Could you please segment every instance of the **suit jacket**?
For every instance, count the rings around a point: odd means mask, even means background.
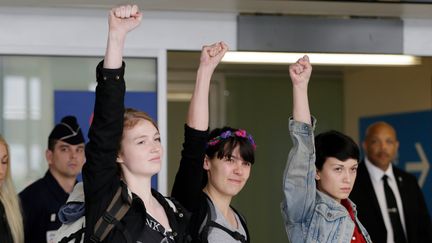
[[[419,243],[432,242],[431,223],[429,215],[422,192],[418,185],[417,180],[414,176],[403,171],[393,166],[394,175],[396,179],[402,202],[408,243]],[[387,243],[387,233],[375,192],[373,188],[372,182],[364,161],[359,164],[357,173],[357,177],[352,191],[349,198],[357,205],[358,217],[369,233],[374,243]]]

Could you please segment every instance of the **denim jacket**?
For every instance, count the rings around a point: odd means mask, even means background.
[[[315,161],[314,134],[315,118],[312,126],[307,124],[295,121],[290,118],[289,125],[290,134],[293,142],[293,146],[290,151],[283,178],[284,201],[282,203],[282,213],[284,218],[284,222],[288,237],[291,243],[298,243],[302,242],[313,243],[331,242],[332,243],[350,243],[353,235],[355,225],[348,212],[344,206],[324,193],[320,192],[316,188],[315,176],[316,172]],[[372,242],[366,230],[358,220],[357,215],[356,206],[349,200],[352,206],[357,224],[367,242]]]

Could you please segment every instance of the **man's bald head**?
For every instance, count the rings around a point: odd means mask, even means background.
[[[363,143],[363,148],[365,152],[368,159],[376,166],[382,170],[385,171],[394,159],[395,159],[399,145],[397,138],[395,129],[389,124],[385,122],[377,122],[372,124],[368,127],[366,131],[365,140]]]

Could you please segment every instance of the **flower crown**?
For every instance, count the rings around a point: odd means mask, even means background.
[[[217,144],[222,141],[231,137],[238,137],[247,138],[249,142],[252,146],[254,150],[256,149],[256,145],[254,140],[251,135],[246,132],[245,130],[241,129],[239,129],[234,132],[230,130],[224,131],[226,132],[221,133],[221,135],[215,137],[208,141],[207,146],[213,146]]]

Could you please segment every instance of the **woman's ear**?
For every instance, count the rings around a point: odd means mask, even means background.
[[[124,160],[121,152],[119,152],[117,156],[116,162],[119,163],[124,163]]]
[[[210,170],[211,165],[209,157],[206,155],[205,155],[203,167],[205,170]]]

